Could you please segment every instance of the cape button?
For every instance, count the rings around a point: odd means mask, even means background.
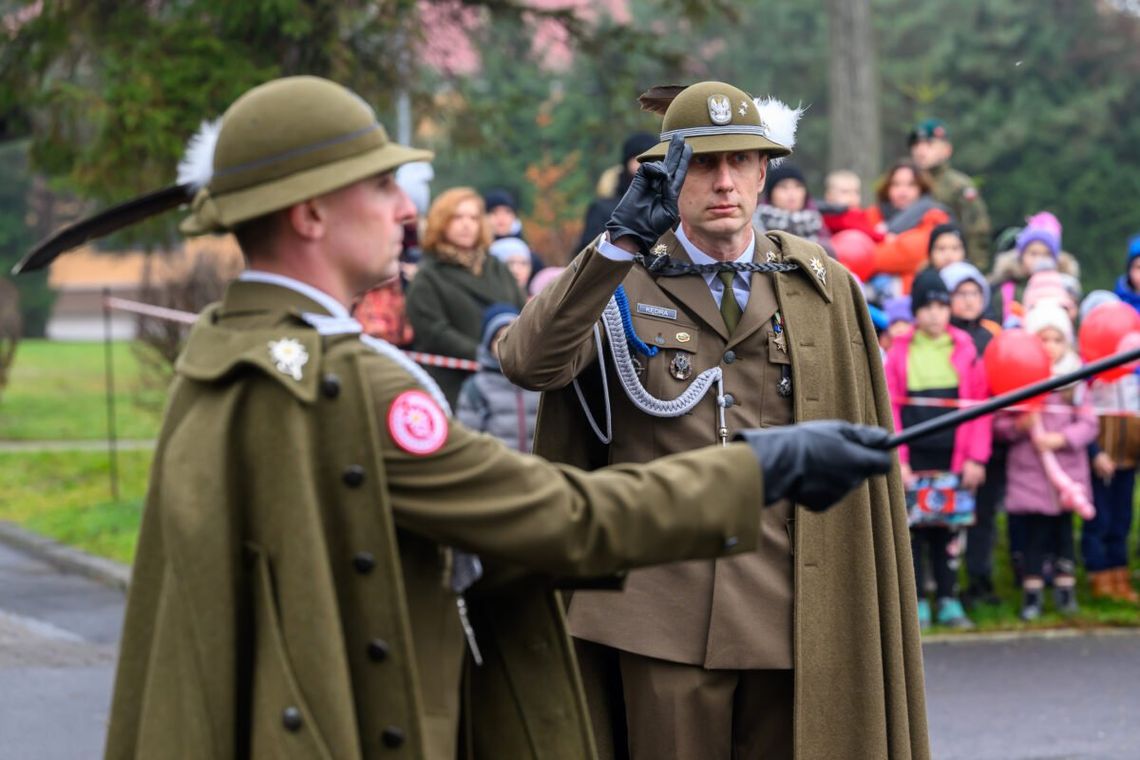
[[[370,552],[360,552],[353,556],[353,565],[357,572],[361,574],[368,574],[375,568],[375,558]]]
[[[731,408],[735,403],[735,397],[731,394],[725,394],[724,399],[725,408]]]
[[[376,662],[382,662],[388,658],[390,651],[390,645],[383,639],[378,638],[372,640],[368,645],[367,650],[369,658]]]
[[[737,356],[734,351],[730,349],[725,352],[723,356],[724,362],[730,364],[736,360]]]
[[[336,374],[328,373],[322,377],[320,384],[321,393],[327,398],[335,398],[339,396],[341,385],[339,378]]]
[[[346,467],[342,475],[342,479],[345,484],[352,488],[356,488],[363,484],[365,477],[365,471],[362,466],[354,464]]]
[[[381,733],[381,741],[385,747],[394,749],[403,745],[407,739],[404,731],[398,727],[394,726],[387,726]]]
[[[295,733],[301,729],[303,722],[301,712],[295,707],[291,706],[284,709],[282,716],[282,722],[285,729],[291,733]]]

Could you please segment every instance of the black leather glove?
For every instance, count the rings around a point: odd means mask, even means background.
[[[661,236],[676,225],[679,219],[678,198],[693,150],[680,136],[673,136],[664,160],[642,163],[606,225],[610,241],[616,243],[622,236],[635,238],[642,253],[647,253]]]
[[[885,429],[839,421],[813,421],[794,425],[741,431],[736,437],[750,445],[763,470],[765,505],[787,497],[817,513],[825,510],[870,476],[886,474],[892,467],[891,450],[886,447],[889,435]]]

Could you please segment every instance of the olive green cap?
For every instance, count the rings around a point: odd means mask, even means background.
[[[790,155],[791,149],[768,138],[769,130],[763,122],[753,98],[738,88],[724,82],[706,81],[689,86],[682,90],[669,105],[665,113],[659,144],[637,157],[642,161],[659,159],[665,156],[673,135],[681,135],[692,148],[694,154],[734,151],[759,150],[774,158]]]
[[[391,142],[371,107],[359,96],[339,84],[318,77],[298,76],[274,80],[254,88],[237,99],[223,115],[213,154],[213,170],[207,184],[194,196],[191,215],[182,221],[179,229],[188,234],[223,232],[240,223],[338,189],[413,161],[431,160],[432,152],[407,147]]]

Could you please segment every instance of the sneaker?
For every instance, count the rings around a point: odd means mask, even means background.
[[[1020,612],[1020,618],[1024,621],[1029,622],[1038,619],[1042,613],[1043,595],[1043,589],[1024,589],[1022,597],[1022,604]]]
[[[974,625],[967,615],[960,601],[953,597],[946,597],[938,600],[938,606],[937,623],[941,625],[962,630],[972,629]]]
[[[918,617],[921,631],[929,628],[932,620],[930,602],[926,599],[920,599],[918,602]]]
[[[1071,586],[1058,586],[1054,588],[1054,601],[1057,611],[1066,616],[1076,615],[1079,611],[1079,607],[1076,597],[1075,588]]]

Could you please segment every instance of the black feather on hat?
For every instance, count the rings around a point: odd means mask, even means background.
[[[688,85],[659,85],[651,88],[639,96],[638,101],[643,111],[664,115],[672,102]]]

